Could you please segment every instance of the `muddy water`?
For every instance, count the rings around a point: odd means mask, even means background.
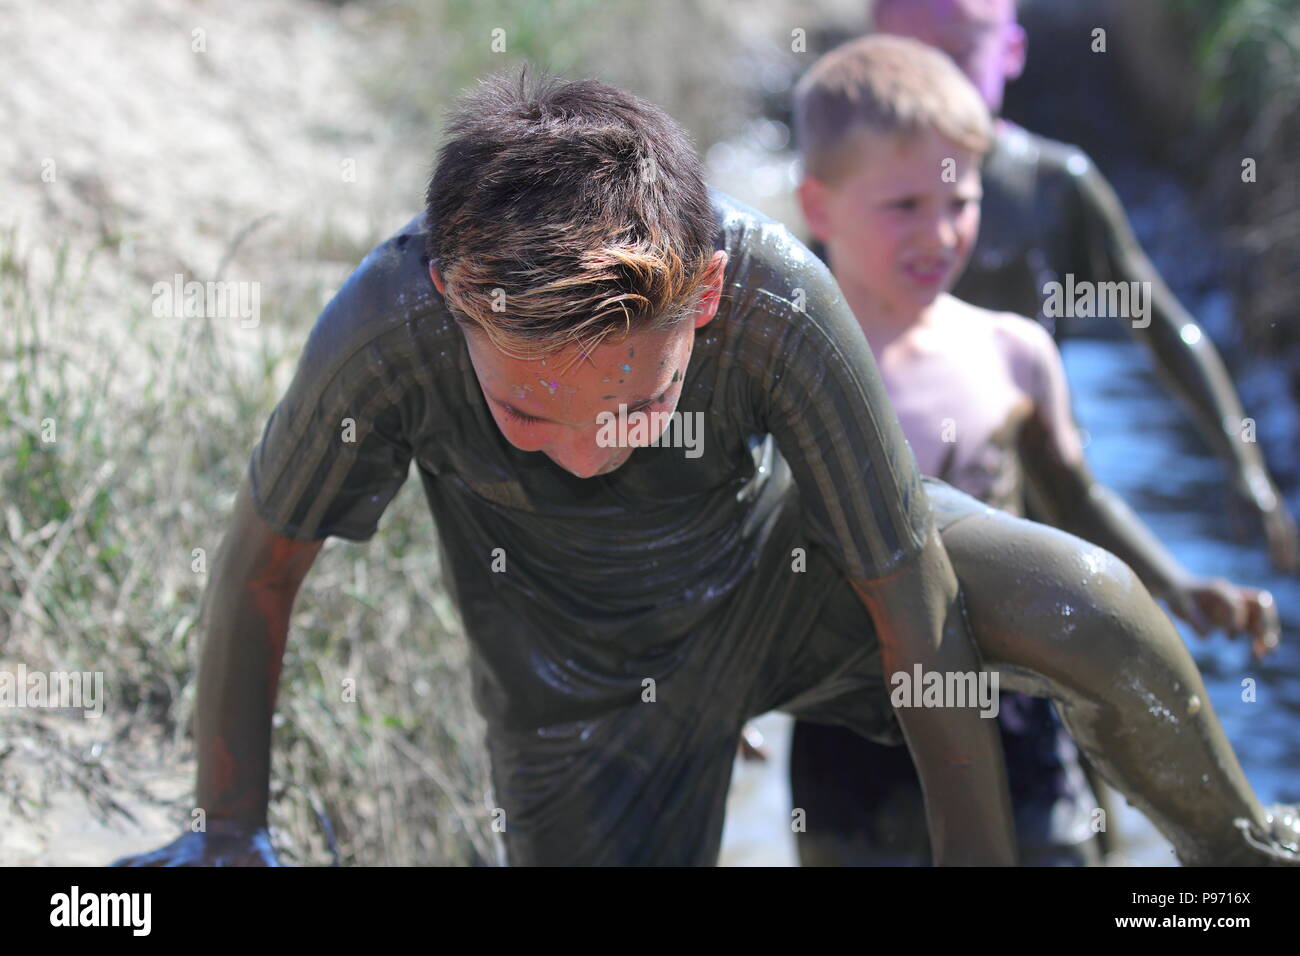
[[[1204,677],[1214,707],[1254,788],[1264,802],[1300,800],[1300,734],[1295,733],[1300,707],[1300,579],[1274,573],[1260,543],[1236,540],[1226,505],[1221,468],[1193,432],[1180,408],[1159,389],[1141,351],[1125,341],[1075,340],[1062,350],[1080,422],[1090,435],[1087,452],[1098,479],[1118,491],[1145,520],[1158,537],[1192,571],[1270,590],[1277,601],[1283,628],[1281,647],[1262,664],[1253,665],[1247,646],[1222,637],[1200,640],[1188,627],[1179,627]],[[1256,414],[1283,415],[1285,395],[1275,395]]]

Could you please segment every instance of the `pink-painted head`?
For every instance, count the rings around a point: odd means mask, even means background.
[[[938,48],[948,54],[975,85],[993,114],[1001,112],[1006,84],[1020,75],[1024,68],[1027,45],[1026,31],[1017,22],[1015,0],[874,0],[872,7],[873,23],[877,31],[916,39]]]

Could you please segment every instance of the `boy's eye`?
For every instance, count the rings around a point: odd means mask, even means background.
[[[514,421],[524,426],[537,422],[536,418],[519,412],[509,406],[503,405],[501,407],[507,416]]]
[[[896,209],[903,211],[914,211],[918,205],[918,200],[914,198],[910,197],[892,201],[887,204],[889,208]]]

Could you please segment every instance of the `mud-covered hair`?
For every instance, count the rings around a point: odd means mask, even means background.
[[[992,142],[992,119],[977,89],[946,54],[919,41],[890,35],[869,35],[845,43],[820,58],[798,82],[794,96],[794,121],[796,138],[806,174],[833,184],[851,169],[860,149],[859,133],[910,136],[928,129],[979,154],[986,152]]]
[[[577,342],[587,352],[609,334],[669,328],[693,313],[703,292],[714,247],[715,224],[699,158],[687,134],[662,110],[631,94],[595,80],[567,81],[524,73],[486,79],[459,99],[448,115],[448,139],[442,147],[426,193],[427,253],[445,281],[445,300],[456,321],[482,331],[501,351],[518,358],[542,357]]]

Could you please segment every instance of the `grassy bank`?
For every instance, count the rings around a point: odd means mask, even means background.
[[[306,0],[279,0],[215,9],[181,0],[125,0],[97,11],[91,31],[60,7],[33,7],[30,17],[0,12],[0,34],[11,39],[16,66],[5,110],[15,188],[0,212],[0,666],[103,672],[110,732],[90,749],[130,751],[134,764],[166,765],[180,778],[192,773],[189,746],[204,590],[247,459],[323,304],[369,249],[418,210],[445,104],[473,77],[529,62],[567,75],[594,75],[650,96],[690,128],[702,149],[738,130],[748,117],[763,56],[788,46],[792,24],[813,26],[831,10],[857,12],[857,3],[773,4],[757,20],[745,4],[672,2],[649,12],[633,2],[324,4]],[[470,863],[494,860],[487,763],[468,693],[465,638],[441,583],[435,528],[414,480],[397,498],[367,546],[331,540],[300,593],[292,624],[275,725],[272,825],[288,860],[328,864],[332,840],[344,864]],[[85,751],[85,736],[7,718],[0,726],[0,773],[9,743],[25,737],[38,781],[0,785],[0,831],[28,828],[51,848],[43,862],[60,862],[60,834],[39,832],[50,792],[84,796],[76,783],[99,758]],[[154,315],[151,289],[178,276],[258,283],[261,322]],[[189,820],[188,808],[167,804],[177,828],[150,839],[169,840]],[[135,780],[103,778],[103,793],[133,791]],[[355,702],[344,698],[344,681],[355,681]]]

